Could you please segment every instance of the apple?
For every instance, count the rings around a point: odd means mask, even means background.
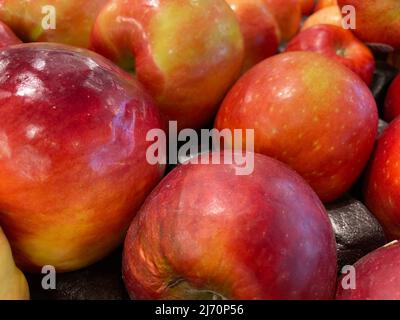
[[[377,107],[372,93],[363,81],[345,66],[320,54],[309,52],[288,52],[269,58],[251,69],[235,84],[226,97],[216,118],[215,127],[220,130],[227,129],[254,129],[255,139],[255,151],[278,159],[292,167],[307,180],[324,202],[333,201],[343,195],[356,181],[363,169],[371,153],[377,133],[378,119]]]
[[[400,119],[396,118],[385,130],[379,138],[376,149],[370,163],[364,185],[364,196],[366,204],[382,224],[389,239],[400,239],[400,183],[400,173],[399,169],[400,159]]]
[[[342,282],[346,280],[342,278],[338,285],[337,296],[338,300],[400,300],[400,274],[399,270],[400,260],[400,242],[396,241],[374,251],[361,259],[354,265],[355,269],[355,289],[344,289]]]
[[[280,41],[280,34],[279,27],[275,19],[262,0],[226,0],[236,14],[244,37],[245,53],[245,59],[243,67],[243,71],[246,71],[259,62],[277,53]]]
[[[286,42],[292,39],[297,33],[300,27],[302,14],[299,0],[263,0],[268,7],[275,18],[279,26],[282,40]]]
[[[338,5],[337,0],[318,0],[314,9],[315,12],[324,8],[332,6]]]
[[[303,15],[308,15],[312,13],[315,5],[315,1],[313,0],[298,0],[300,1],[301,9]]]
[[[22,42],[13,32],[8,26],[0,21],[0,48],[3,48],[12,45],[21,44]]]
[[[384,119],[389,122],[393,120],[398,116],[400,115],[400,75],[398,75],[394,80],[390,86],[387,95],[385,102],[384,109]]]
[[[356,29],[352,30],[359,39],[365,42],[372,43],[380,43],[388,45],[396,49],[400,47],[400,1],[396,0],[337,0],[340,7],[350,5],[354,7],[357,15],[357,24]]]
[[[236,175],[237,164],[194,164],[186,163],[174,169],[153,191],[130,226],[125,242],[123,257],[123,276],[130,298],[139,299],[332,299],[336,285],[336,246],[332,227],[326,212],[317,196],[301,177],[280,162],[259,154],[254,155],[254,169],[251,175]],[[216,153],[207,156],[222,156]]]
[[[110,0],[97,17],[91,39],[91,48],[125,68],[134,72],[139,80],[154,97],[165,119],[178,121],[179,128],[199,128],[210,123],[217,112],[219,102],[240,74],[244,56],[243,39],[239,24],[234,13],[224,0],[183,1],[177,0]]]
[[[89,44],[89,38],[95,19],[101,8],[108,0],[39,0],[30,1],[12,0],[0,0],[0,19],[4,22],[22,39],[26,42],[57,42],[87,48]]]
[[[136,80],[104,58],[92,52],[63,45],[32,43],[9,47],[0,51],[1,76],[0,81],[0,187],[0,223],[11,244],[17,264],[24,271],[38,271],[45,265],[53,265],[58,272],[70,271],[86,266],[103,258],[120,244],[133,217],[147,195],[162,177],[164,166],[150,165],[146,159],[146,150],[152,144],[145,141],[148,130],[161,127],[161,119],[153,101]]]
[[[390,65],[398,69],[400,69],[400,51],[397,51],[389,53],[387,61]]]
[[[343,20],[341,12],[338,6],[331,6],[322,9],[316,12],[307,18],[304,23],[302,27],[302,30],[304,30],[315,25],[325,24],[334,25],[340,27],[342,27],[342,22]]]
[[[0,300],[29,300],[29,288],[26,280],[23,274],[16,266],[14,262],[12,253],[8,242],[0,226]]]
[[[294,51],[311,51],[320,53],[339,62],[348,67],[362,78],[368,86],[371,84],[375,68],[375,60],[373,55],[369,48],[361,42],[353,35],[351,31],[332,25],[315,25],[303,31],[292,40],[288,45],[286,49],[287,52]]]

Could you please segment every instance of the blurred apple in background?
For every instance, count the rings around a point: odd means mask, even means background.
[[[396,241],[374,251],[361,259],[354,265],[355,269],[355,281],[356,287],[353,289],[344,289],[340,280],[338,285],[337,298],[339,300],[400,300],[400,272],[399,268],[400,262],[400,243]]]
[[[29,299],[29,290],[27,282],[23,274],[16,266],[14,262],[11,250],[8,242],[0,226],[0,300],[25,300]]]
[[[313,12],[315,4],[315,1],[313,0],[298,0],[300,1],[301,11],[303,15],[307,16]]]
[[[20,38],[26,42],[54,42],[68,44],[86,48],[88,47],[90,34],[96,17],[100,10],[107,0],[38,0],[31,1],[11,0],[0,0],[0,19],[8,25]],[[50,23],[55,22],[55,29]],[[54,11],[49,7],[50,6],[54,7]]]
[[[317,11],[327,7],[338,5],[337,0],[318,0],[314,9],[314,11]]]
[[[384,119],[389,122],[393,120],[398,116],[400,115],[400,75],[398,75],[394,80],[390,86],[387,95],[384,107]]]
[[[217,111],[219,102],[239,75],[242,67],[244,53],[243,46],[243,39],[237,19],[227,3],[223,0],[184,1],[180,0],[161,0],[156,2],[151,0],[110,0],[100,13],[96,21],[92,36],[91,48],[125,68],[133,71],[155,99],[163,114],[168,120],[177,120],[179,128],[190,127],[198,128],[209,123]]]
[[[12,45],[21,44],[22,42],[13,32],[8,26],[0,21],[0,48],[6,47]]]
[[[367,85],[370,85],[373,77],[375,66],[375,60],[373,55],[368,47],[354,36],[351,31],[332,25],[316,25],[303,31],[292,40],[287,46],[286,51],[311,51],[320,53],[341,63],[349,68],[361,77],[365,81]]]
[[[300,27],[302,14],[301,10],[301,6],[299,0],[262,0],[268,7],[271,12],[275,18],[279,26],[281,35],[281,39],[286,42],[293,38],[297,33]]]
[[[0,80],[0,194],[0,223],[12,246],[17,265],[25,271],[36,271],[45,265],[54,265],[58,272],[74,270],[88,265],[104,257],[120,244],[133,217],[147,195],[162,177],[164,167],[150,165],[146,159],[146,150],[151,143],[146,141],[146,134],[151,129],[160,127],[161,121],[157,110],[152,100],[137,82],[126,73],[102,57],[90,51],[61,45],[33,43],[10,47],[0,51],[0,65],[2,69]]]
[[[280,34],[279,27],[274,17],[269,11],[268,7],[264,4],[262,0],[227,0],[228,3],[235,12],[240,24],[241,30],[244,37],[245,51],[245,61],[243,67],[243,71],[246,71],[259,62],[277,53],[280,41]]]
[[[389,239],[400,239],[400,119],[396,118],[383,133],[378,141],[376,149],[371,161],[365,182],[364,189],[364,194],[365,202],[370,209],[382,224]]]
[[[356,28],[352,30],[359,39],[365,42],[372,43],[380,43],[388,45],[394,48],[400,48],[400,0],[338,0],[339,7],[342,7],[346,5],[350,5],[354,7],[357,15],[356,18],[357,23]]]
[[[312,13],[315,5],[315,1],[313,0],[299,0],[301,5],[301,10],[303,15],[308,15]]]
[[[315,25],[326,24],[334,25],[340,27],[342,27],[342,22],[343,20],[341,12],[338,6],[329,6],[318,11],[313,14],[306,19],[302,27],[302,30],[304,30]]]
[[[317,196],[301,177],[280,162],[262,155],[254,154],[254,172],[248,176],[235,174],[239,165],[187,164],[177,167],[161,182],[148,198],[130,227],[125,242],[123,264],[123,277],[131,298],[143,299],[331,299],[334,295],[336,284],[336,246],[332,227],[325,210]]]
[[[377,134],[378,116],[376,104],[371,92],[362,79],[340,63],[316,53],[308,52],[289,52],[272,57],[254,67],[239,80],[227,95],[216,118],[215,127],[219,129],[255,129],[255,151],[278,159],[288,164],[307,180],[323,201],[327,202],[335,200],[349,190],[362,171],[370,155]]]

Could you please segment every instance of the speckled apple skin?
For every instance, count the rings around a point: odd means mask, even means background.
[[[161,127],[160,116],[152,100],[139,84],[127,74],[102,57],[92,52],[55,44],[25,44],[0,50],[0,223],[11,243],[17,264],[24,270],[36,271],[45,265],[54,265],[58,272],[75,270],[90,264],[102,258],[120,244],[131,221],[146,196],[162,177],[164,167],[147,164],[146,150],[150,143],[145,141],[148,130]]]

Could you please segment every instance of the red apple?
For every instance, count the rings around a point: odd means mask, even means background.
[[[365,81],[367,85],[371,85],[375,67],[375,60],[373,55],[369,48],[361,42],[353,35],[351,31],[332,25],[316,25],[303,31],[292,40],[287,46],[286,51],[311,51],[320,53],[341,63],[349,68],[361,77]]]
[[[164,116],[170,120],[177,120],[179,128],[192,127],[201,127],[209,123],[217,112],[218,104],[240,73],[243,61],[243,39],[238,21],[227,3],[223,0],[184,1],[180,0],[110,0],[100,13],[96,21],[92,36],[91,48],[117,63],[124,68],[134,70],[138,78],[155,98]]]
[[[357,24],[356,28],[352,30],[359,39],[365,42],[374,43],[381,43],[392,46],[394,48],[400,48],[400,0],[337,0],[340,7],[350,5],[355,8]]]
[[[400,69],[400,50],[397,51],[389,53],[387,62],[392,66],[398,69]]]
[[[344,289],[340,280],[339,282],[337,296],[337,300],[400,300],[400,273],[399,269],[400,261],[400,243],[396,241],[374,251],[361,259],[354,265],[355,269],[355,289]]]
[[[365,181],[364,190],[365,201],[367,205],[384,227],[386,233],[390,239],[400,239],[400,119],[396,118],[385,130],[378,141],[374,155],[371,161],[367,176]]]
[[[8,242],[0,226],[0,300],[25,300],[29,299],[29,288],[26,280],[23,274],[16,266],[14,262],[11,250]]]
[[[146,159],[146,150],[151,143],[145,141],[148,130],[160,127],[161,120],[152,100],[135,80],[107,60],[92,52],[54,44],[25,44],[0,50],[0,223],[12,246],[17,265],[26,271],[36,271],[45,265],[53,265],[58,272],[74,270],[88,265],[104,257],[120,244],[133,217],[147,195],[162,177],[163,167],[150,165]]]
[[[151,194],[130,227],[125,243],[123,259],[123,275],[130,297],[138,299],[207,299],[216,298],[239,299],[331,299],[334,294],[336,283],[336,246],[332,228],[325,210],[315,193],[297,174],[279,162],[264,156],[254,154],[254,172],[248,176],[236,175],[237,164],[184,164],[173,170]]]
[[[386,99],[384,107],[384,119],[389,122],[396,118],[396,117],[400,115],[400,75],[398,75],[394,80],[389,88]]]
[[[302,30],[304,30],[315,25],[325,24],[334,25],[340,27],[342,27],[342,22],[343,20],[341,12],[338,6],[329,6],[318,11],[313,14],[306,19],[302,27]]]
[[[317,11],[322,9],[323,8],[324,8],[337,5],[337,0],[318,0],[314,9],[314,11]]]
[[[278,23],[280,30],[282,40],[286,42],[292,39],[297,33],[299,29],[301,22],[301,16],[302,16],[300,3],[299,0],[263,0],[268,7]]]
[[[3,48],[12,45],[21,44],[22,42],[13,32],[8,26],[0,21],[0,48]]]
[[[280,41],[280,34],[279,27],[275,19],[262,0],[226,0],[227,2],[235,12],[239,22],[244,39],[245,49],[245,61],[243,67],[243,71],[246,71],[259,62],[277,53]]]
[[[96,17],[102,6],[109,0],[36,0],[32,1],[10,0],[0,0],[0,19],[4,22],[22,39],[27,42],[54,42],[68,44],[88,48],[90,34]],[[51,24],[55,21],[55,25]]]
[[[303,15],[308,15],[312,13],[315,5],[315,1],[313,0],[299,0],[301,5],[301,10]]]
[[[327,202],[332,201],[343,195],[354,183],[362,171],[372,150],[377,133],[378,117],[376,104],[371,92],[362,80],[346,67],[333,60],[312,52],[289,52],[272,57],[257,65],[243,76],[230,91],[223,102],[215,123],[216,129],[255,129],[255,151],[278,159],[290,165],[308,181],[323,201]]]

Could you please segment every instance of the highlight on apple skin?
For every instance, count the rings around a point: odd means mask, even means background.
[[[361,78],[339,63],[320,54],[311,52],[288,52],[269,58],[248,71],[232,88],[223,102],[215,122],[215,129],[255,129],[255,151],[275,158],[287,164],[303,176],[324,202],[334,201],[346,193],[355,182],[363,170],[372,151],[377,133],[378,115],[376,103],[371,92]],[[246,140],[241,145],[246,147]]]
[[[151,142],[146,142],[146,134],[151,129],[161,127],[161,119],[152,99],[134,79],[104,58],[90,51],[61,45],[32,43],[15,46],[0,50],[0,63],[2,70],[0,81],[0,170],[0,224],[11,244],[17,265],[25,271],[38,271],[43,265],[53,265],[58,272],[70,271],[84,267],[103,258],[120,244],[133,217],[147,195],[163,176],[164,166],[149,165],[146,159],[146,151]]]
[[[90,35],[95,19],[101,8],[105,5],[108,0],[36,0],[32,1],[10,0],[0,0],[0,20],[7,24],[20,38],[26,42],[54,42],[88,48]]]
[[[91,48],[128,70],[134,71],[138,79],[152,95],[165,118],[178,121],[179,128],[199,128],[210,123],[217,111],[219,102],[240,74],[244,58],[243,39],[239,24],[234,13],[224,0],[183,1],[179,0],[162,0],[155,2],[151,0],[110,0],[97,17],[91,37]]]
[[[336,286],[336,245],[332,227],[324,207],[314,192],[300,176],[280,162],[259,154],[254,154],[254,172],[247,176],[236,175],[237,164],[184,164],[174,169],[153,191],[130,226],[125,242],[123,258],[123,277],[131,298],[140,299],[324,299],[333,299]],[[208,154],[210,158],[215,154]]]
[[[286,47],[286,52],[297,51],[310,51],[320,53],[341,63],[360,76],[369,87],[373,78],[375,67],[375,59],[370,49],[353,35],[351,31],[332,25],[324,24],[322,25],[316,25],[306,29],[298,34]]]
[[[14,262],[10,246],[0,226],[0,300],[29,300],[29,288],[26,280],[23,274],[16,266]]]
[[[354,265],[355,271],[355,288],[349,289],[344,289],[340,278],[339,282],[336,300],[400,300],[400,274],[399,270],[400,260],[400,244],[397,240],[389,244],[370,253],[361,259]]]

